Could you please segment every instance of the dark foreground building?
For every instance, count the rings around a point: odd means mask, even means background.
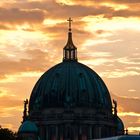
[[[105,84],[96,72],[91,69],[85,65],[78,62],[77,55],[77,49],[73,43],[72,36],[71,27],[69,27],[68,38],[67,44],[64,48],[63,53],[63,62],[56,65],[43,74],[38,81],[33,89],[30,99],[29,104],[29,109],[27,114],[27,107],[28,101],[25,102],[23,121],[18,133],[19,139],[31,140],[86,140],[98,138],[113,137],[111,136],[123,135],[124,131],[124,126],[122,121],[117,115],[117,102],[113,100],[114,104],[112,108],[112,103],[111,99],[110,94]],[[69,20],[69,25],[71,25],[71,20]]]

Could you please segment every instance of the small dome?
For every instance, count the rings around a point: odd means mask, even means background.
[[[43,74],[34,87],[30,98],[29,107],[29,112],[33,110],[48,109],[46,108],[57,107],[79,107],[85,107],[100,108],[111,111],[112,113],[112,105],[110,95],[108,90],[105,84],[98,74],[88,67],[76,61],[63,61],[63,62],[53,67]]]
[[[24,122],[23,122],[18,131],[18,133],[37,133],[38,131],[38,129],[36,125],[34,125],[36,124],[30,121],[26,121]]]
[[[117,126],[118,132],[123,132],[124,128],[124,125],[122,121],[118,116],[117,118]]]

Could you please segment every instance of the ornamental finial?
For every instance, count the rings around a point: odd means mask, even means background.
[[[67,20],[69,23],[69,31],[71,31],[71,22],[73,21],[70,16],[68,20]]]

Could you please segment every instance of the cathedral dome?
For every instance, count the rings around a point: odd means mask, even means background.
[[[51,107],[68,107],[66,106],[73,107],[103,107],[110,110],[111,112],[112,106],[110,96],[110,95],[106,86],[103,81],[99,76],[98,74],[88,67],[76,61],[65,61],[53,67],[43,74],[36,84],[32,92],[30,100],[29,108],[30,112],[33,108],[37,109],[43,109]]]
[[[103,138],[118,135],[124,134],[123,127],[124,129],[123,123],[117,115],[117,101],[113,100],[114,105],[112,108],[112,103],[109,92],[104,82],[98,74],[93,70],[87,66],[83,64],[78,62],[77,53],[77,49],[73,43],[72,39],[71,24],[71,18],[69,18],[69,25],[68,40],[63,50],[63,62],[60,63],[54,66],[44,73],[39,79],[32,90],[29,103],[27,98],[24,102],[23,122],[19,130],[19,132],[27,130],[28,125],[32,127],[27,131],[33,130],[37,131],[36,127],[33,127],[32,123],[26,121],[32,121],[38,128],[38,133],[34,133],[29,135],[29,133],[21,134],[20,138],[24,138],[28,137],[36,140],[38,135],[42,140],[83,140]],[[29,104],[28,109],[27,107],[28,102]]]
[[[108,112],[112,112],[112,104],[109,92],[105,84],[98,74],[87,66],[77,62],[77,49],[73,43],[72,38],[72,34],[71,29],[70,27],[68,34],[68,40],[64,48],[63,57],[63,62],[56,65],[43,74],[34,87],[30,98],[29,107],[29,111],[51,108],[68,108],[85,107],[100,108],[110,111]]]

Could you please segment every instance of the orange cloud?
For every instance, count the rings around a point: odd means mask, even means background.
[[[31,71],[40,71],[45,70],[45,66],[47,69],[46,58],[48,56],[47,53],[40,50],[38,49],[34,49],[36,50],[27,50],[26,52],[29,57],[28,59],[20,59],[19,61],[9,60],[0,60],[1,69],[0,70],[0,77],[3,78],[5,77],[6,79],[6,75],[11,74],[13,74],[28,71],[26,72]],[[41,61],[42,63],[39,62]]]
[[[123,108],[123,112],[135,112],[133,113],[128,114],[130,113],[126,114],[124,115],[132,115],[133,114],[134,117],[135,116],[140,116],[140,108],[138,108],[140,102],[140,98],[137,98],[123,97],[112,94],[112,98],[116,99],[118,101],[118,105]],[[134,114],[136,113],[136,115],[134,115]],[[138,115],[137,115],[137,112],[138,114]]]

